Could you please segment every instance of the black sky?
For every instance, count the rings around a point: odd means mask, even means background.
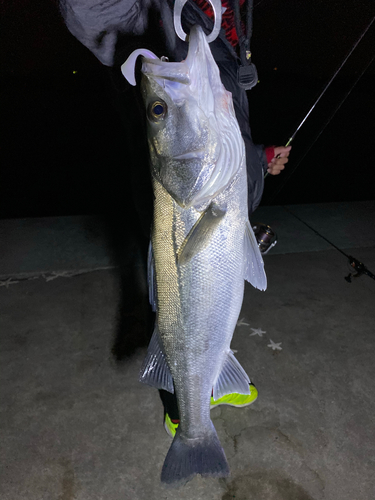
[[[120,170],[126,194],[127,177],[122,124],[113,99],[108,71],[65,28],[54,0],[18,0],[1,4],[0,57],[1,83],[1,156],[0,218],[99,213],[106,212],[114,196],[122,192],[118,182]],[[375,14],[374,0],[358,1],[315,0],[293,1],[262,0],[255,3],[252,47],[253,59],[258,69],[260,82],[249,94],[253,140],[266,144],[283,144],[288,139]],[[296,138],[288,170],[298,167],[293,174],[267,179],[263,203],[302,203],[375,199],[373,157],[375,105],[374,91],[375,77],[375,62],[370,66],[314,145],[309,149],[334,110],[375,55],[375,22]],[[116,187],[111,180],[116,179]]]

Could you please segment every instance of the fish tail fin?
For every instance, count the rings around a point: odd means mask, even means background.
[[[168,484],[175,483],[185,483],[191,479],[194,475],[199,474],[203,476],[222,477],[227,477],[230,473],[226,457],[212,422],[211,424],[212,428],[209,433],[200,439],[187,439],[182,437],[179,428],[167,454],[163,467],[161,475],[161,481]]]

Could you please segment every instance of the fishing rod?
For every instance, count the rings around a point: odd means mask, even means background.
[[[354,269],[354,273],[350,273],[344,278],[348,283],[352,283],[352,278],[357,278],[363,275],[366,275],[375,280],[375,274],[370,271],[363,263],[354,257],[347,254],[306,222],[291,211],[285,207],[282,207],[287,211],[305,225],[317,235],[328,243],[348,259],[349,265]],[[341,101],[330,116],[317,135],[310,146],[280,187],[273,196],[272,200],[276,197],[306,156],[333,118],[359,81],[375,59],[375,55],[374,55]],[[367,32],[375,20],[375,15],[373,18],[340,65],[327,84],[299,125],[287,142],[285,147],[289,146],[313,110],[325,93],[329,87]],[[266,177],[268,175],[268,171],[265,176]]]
[[[283,208],[305,225],[317,235],[328,243],[348,259],[349,265],[354,269],[355,273],[350,273],[344,278],[348,283],[352,283],[352,278],[357,278],[363,275],[366,275],[375,280],[375,275],[360,261],[354,257],[347,254],[314,228],[286,207],[284,206]],[[346,94],[322,128],[306,152],[300,160],[284,183],[276,193],[273,198],[279,193],[290,177],[308,153],[323,132],[352,91],[363,75],[375,59],[375,54]]]
[[[375,276],[364,264],[354,257],[347,254],[314,228],[286,207],[284,206],[283,208],[305,225],[317,235],[328,243],[348,259],[349,265],[354,269],[355,273],[350,273],[344,278],[348,283],[352,283],[352,278],[356,278],[361,276],[366,275],[375,280]],[[371,64],[375,58],[375,54],[354,83],[354,84],[344,97],[322,128],[306,152],[294,168],[290,175],[294,174],[293,173],[305,157],[318,139],[348,96]],[[285,182],[276,193],[273,198],[277,195],[286,183],[288,179]]]
[[[351,55],[368,31],[375,20],[375,15],[353,46],[331,78],[308,112],[302,120],[294,132],[290,137],[285,145],[286,148],[291,144],[295,137],[298,132],[304,124],[318,103],[326,92],[341,70]],[[267,171],[264,176],[265,179],[269,174]],[[279,154],[276,158],[280,158]],[[357,80],[354,85],[359,81]],[[290,176],[289,174],[288,178],[289,180]],[[296,170],[294,169],[292,173]],[[280,190],[276,193],[278,194]]]
[[[283,209],[289,213],[305,225],[316,234],[323,239],[337,250],[347,258],[350,266],[354,269],[355,273],[350,273],[344,278],[348,283],[352,283],[352,278],[356,278],[362,275],[366,275],[375,280],[375,276],[364,264],[354,257],[347,254],[342,250],[334,244],[327,238],[320,233],[309,224],[294,213],[291,210],[284,206]]]
[[[272,203],[277,196],[287,183],[293,174],[302,162],[317,141],[332,120],[343,104],[367,70],[375,59],[375,54],[360,74],[352,86],[347,92],[323,125],[313,140],[308,148],[289,173],[281,185],[272,196],[268,203]]]

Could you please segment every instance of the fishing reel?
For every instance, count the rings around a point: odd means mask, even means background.
[[[277,243],[277,235],[272,229],[269,225],[258,223],[252,226],[261,254],[264,255],[268,253]]]
[[[375,275],[368,270],[362,262],[351,256],[348,256],[349,260],[349,264],[355,271],[355,273],[349,273],[345,278],[345,279],[348,283],[352,283],[352,278],[357,278],[364,274],[372,278],[373,279],[375,279]]]

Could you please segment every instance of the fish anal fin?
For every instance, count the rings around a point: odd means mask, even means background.
[[[206,248],[214,232],[223,218],[226,212],[225,210],[221,210],[212,203],[202,214],[192,228],[179,249],[177,253],[177,262],[181,265],[188,263],[192,257]]]
[[[147,384],[158,389],[163,389],[169,392],[174,393],[173,379],[166,361],[166,359],[161,346],[160,338],[158,328],[156,324],[148,349],[147,354],[141,369],[139,378],[140,382]]]
[[[215,401],[228,394],[236,393],[239,394],[250,394],[250,387],[249,389],[250,380],[245,371],[235,357],[232,351],[229,351],[228,355],[224,363],[223,367],[213,388],[213,398]]]

